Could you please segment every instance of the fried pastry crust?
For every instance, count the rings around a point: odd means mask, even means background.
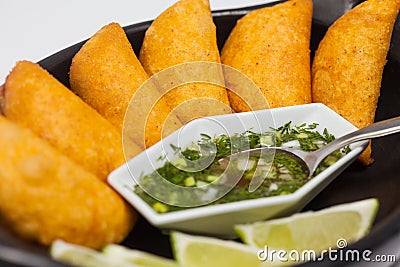
[[[220,57],[216,37],[216,28],[213,22],[210,7],[208,0],[181,0],[160,14],[146,31],[139,58],[147,72],[152,75],[176,65],[191,62],[209,62],[220,63]],[[231,113],[227,93],[224,87],[212,84],[198,82],[179,86],[170,91],[164,96],[172,109],[179,107],[175,111],[182,123],[198,117]],[[216,84],[224,85],[223,75],[221,69],[219,74],[217,67],[216,72],[210,74],[208,69],[204,69],[204,75],[213,75],[217,81]],[[188,72],[190,72],[190,67],[188,64]]]
[[[383,71],[389,47],[393,28],[400,6],[400,0],[385,1],[368,0],[355,7],[340,18],[331,26],[320,43],[315,55],[312,67],[312,94],[313,102],[322,102],[359,128],[365,127],[373,123],[379,97]],[[361,162],[367,165],[373,163],[370,145],[360,157]]]
[[[142,85],[149,78],[136,56],[124,31],[118,23],[112,23],[103,27],[85,43],[78,53],[74,56],[70,69],[70,78],[71,90],[73,91],[114,125],[122,134],[125,115],[131,99]],[[178,129],[181,125],[178,119],[172,115],[169,107],[165,100],[159,101],[152,110],[151,105],[156,104],[160,94],[156,87],[146,84],[145,92],[140,92],[140,101],[135,101],[134,105],[139,105],[134,114],[129,114],[130,123],[125,123],[124,127],[132,126],[124,131],[133,139],[136,144],[143,148],[148,147],[161,140],[162,134],[167,135]],[[138,95],[135,99],[139,99]]]
[[[109,173],[125,162],[121,136],[116,129],[108,121],[52,76],[38,65],[27,61],[22,61],[17,63],[6,79],[2,104],[3,111],[6,117],[15,122],[29,128],[39,136],[46,140],[64,154],[104,181],[106,180]],[[137,146],[131,143],[130,148],[131,156],[137,154],[142,150]]]
[[[309,51],[313,5],[311,0],[295,0],[252,11],[238,21],[224,45],[221,55],[222,63],[237,69],[252,79],[259,88],[267,101],[270,108],[310,103],[311,99],[310,49]],[[249,111],[249,107],[237,96],[229,92],[229,98],[232,108],[238,112]],[[257,92],[245,92],[242,94],[253,93]],[[251,96],[245,97],[252,100]]]
[[[36,241],[45,245],[49,245],[56,239],[62,239],[66,241],[98,249],[109,243],[119,243],[127,236],[136,221],[137,215],[122,199],[117,193],[91,173],[85,170],[62,154],[45,141],[37,136],[31,131],[11,122],[0,115],[0,220],[24,238]]]

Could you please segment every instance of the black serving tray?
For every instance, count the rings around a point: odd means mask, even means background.
[[[333,205],[377,196],[380,202],[380,208],[375,222],[369,234],[364,238],[348,247],[348,249],[369,249],[373,250],[384,245],[392,236],[400,234],[400,135],[394,135],[373,141],[373,155],[375,162],[371,167],[363,167],[357,162],[353,164],[336,179],[312,201],[308,205],[304,210],[316,210]],[[0,267],[65,267],[66,265],[53,261],[49,256],[48,248],[22,239],[0,224]],[[377,121],[400,115],[400,23],[398,19],[395,26],[387,64],[384,71],[380,98],[376,116]],[[314,7],[311,44],[312,56],[328,26],[340,16],[362,1],[358,0],[314,0]],[[138,222],[123,244],[131,248],[139,249],[167,257],[172,257],[171,249],[168,236],[149,224],[145,219],[139,218]],[[46,69],[64,84],[69,87],[68,74],[72,58],[85,42],[81,42],[52,55],[40,61],[39,64]],[[221,48],[237,20],[248,12],[257,8],[273,5],[267,4],[251,7],[213,12],[214,21],[217,27],[218,46]],[[138,53],[146,30],[152,22],[145,22],[124,27],[126,33],[136,53]],[[323,263],[324,266],[343,266],[345,262],[332,262],[326,259]],[[316,266],[322,262],[309,262],[301,266]]]

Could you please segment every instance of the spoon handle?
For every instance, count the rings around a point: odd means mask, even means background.
[[[400,117],[397,117],[389,119],[374,123],[366,127],[341,137],[333,141],[315,152],[321,160],[333,152],[341,148],[354,142],[366,140],[384,136],[400,132]]]

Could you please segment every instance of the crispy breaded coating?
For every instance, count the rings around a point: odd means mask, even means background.
[[[208,0],[181,0],[166,10],[158,16],[145,33],[145,37],[142,45],[139,58],[143,65],[145,70],[151,75],[155,74],[168,68],[183,63],[202,61],[220,63],[220,57],[217,45],[216,36],[216,28],[213,22]],[[230,113],[229,101],[225,87],[204,83],[193,83],[180,86],[164,95],[173,110],[181,104],[178,116],[182,123],[197,117]],[[213,74],[219,79],[216,83],[224,85],[222,71],[218,74]],[[205,75],[209,75],[208,70],[204,69]],[[190,102],[193,99],[195,104]],[[186,104],[182,105],[187,100]]]
[[[239,20],[226,41],[221,54],[222,63],[237,69],[251,78],[260,89],[267,100],[270,108],[311,103],[310,53],[309,49],[313,6],[311,0],[292,0],[270,7],[254,10]],[[240,98],[229,92],[229,100],[234,110],[238,112],[249,111],[248,106]],[[243,89],[243,93],[239,94],[251,99],[247,94],[252,94]]]
[[[400,7],[400,0],[383,1],[375,0],[368,0],[357,6],[337,20],[327,31],[316,52],[312,68],[312,92],[313,102],[322,102],[359,128],[367,126],[374,122],[375,114],[379,96],[383,70],[386,62],[386,57],[389,47],[394,23]],[[359,158],[366,166],[374,161],[371,156],[371,147],[369,146]]]
[[[4,85],[0,86],[0,115],[3,115],[2,106],[2,104],[4,96]]]
[[[141,85],[149,78],[136,56],[124,31],[120,25],[116,23],[112,23],[103,27],[85,43],[78,53],[74,57],[70,69],[70,81],[71,89],[85,101],[118,128],[121,134],[126,110],[132,98]],[[171,111],[168,105],[165,101],[160,101],[152,110],[149,108],[138,108],[139,113],[131,114],[135,126],[132,130],[131,136],[138,145],[143,147],[152,145],[161,139],[162,129],[166,135],[170,134],[181,126],[179,120],[172,115],[169,119],[168,124],[164,125],[165,120]],[[159,98],[160,94],[155,87],[146,86],[146,97],[134,104],[144,106],[148,99]],[[145,113],[152,111],[145,127],[145,119],[141,124],[142,119],[149,115]],[[146,126],[146,136],[143,135]]]
[[[66,241],[98,249],[109,243],[119,243],[126,237],[136,221],[137,215],[120,197],[120,196],[104,183],[56,150],[45,141],[35,135],[30,130],[20,127],[0,115],[0,219],[21,236],[48,246],[56,239],[62,239]]]
[[[104,181],[110,172],[125,163],[121,137],[116,128],[62,84],[38,65],[27,61],[21,61],[16,64],[6,80],[2,105],[3,111],[7,118],[29,128],[38,135],[50,143],[64,154]],[[137,155],[141,150],[133,144],[130,151]]]

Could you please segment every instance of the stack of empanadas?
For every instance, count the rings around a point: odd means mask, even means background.
[[[160,140],[187,122],[198,117],[230,113],[232,109],[237,112],[270,107],[278,107],[315,102],[325,103],[358,127],[363,127],[373,122],[378,99],[383,70],[394,23],[400,7],[400,0],[368,0],[351,10],[332,25],[316,51],[311,76],[309,51],[312,14],[312,0],[292,0],[254,11],[240,19],[223,47],[221,59],[217,46],[216,33],[208,0],[181,0],[161,14],[151,25],[145,35],[138,60],[122,28],[116,22],[106,25],[87,41],[73,59],[70,71],[71,91],[38,65],[27,61],[18,62],[0,89],[1,112],[7,117],[0,116],[0,219],[21,235],[47,245],[57,238],[95,248],[99,248],[110,242],[120,242],[126,237],[136,220],[136,213],[105,183],[109,173],[129,159]],[[245,79],[250,78],[258,87],[241,86],[241,79],[231,79],[227,69],[218,64],[223,63],[240,71]],[[366,164],[372,163],[370,146],[360,159]],[[189,74],[195,71],[199,75],[193,82]],[[213,78],[206,82],[201,79],[202,75]],[[229,91],[232,87],[241,88],[236,92]],[[169,78],[177,74],[176,80]]]

